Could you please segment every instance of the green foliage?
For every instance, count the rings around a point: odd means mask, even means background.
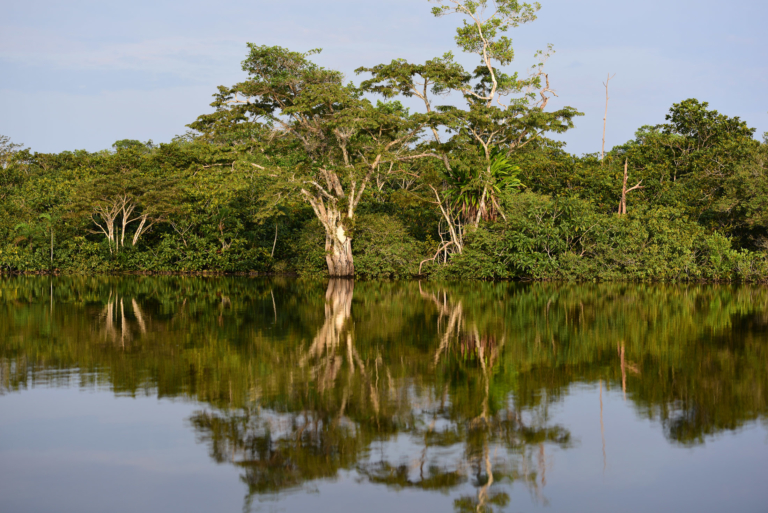
[[[498,149],[493,149],[491,155],[490,170],[485,180],[483,177],[484,173],[475,166],[456,166],[452,175],[446,176],[447,188],[445,196],[451,207],[455,208],[467,222],[471,222],[480,214],[481,219],[495,221],[501,212],[498,204],[501,196],[512,192],[516,188],[524,186],[518,177],[520,167],[511,163],[510,158]],[[488,199],[487,203],[483,201],[484,197]]]
[[[128,150],[139,151],[137,152],[146,153],[152,151],[156,147],[152,141],[153,140],[148,140],[147,142],[143,143],[137,140],[124,139],[115,142],[112,146],[115,151]]]
[[[709,234],[679,210],[667,207],[637,208],[627,216],[595,213],[588,202],[576,198],[553,199],[525,192],[511,198],[506,205],[509,221],[483,226],[468,236],[465,251],[444,267],[434,269],[435,274],[452,278],[562,280],[611,280],[668,281],[714,280],[735,281],[765,281],[768,276],[768,254],[732,249],[730,239],[718,233]]]
[[[322,275],[326,273],[327,269],[325,261],[324,238],[323,232],[319,221],[314,219],[307,222],[294,240],[294,257],[291,268],[304,275]]]
[[[361,277],[370,278],[401,278],[417,275],[419,262],[426,257],[425,244],[414,239],[409,233],[401,221],[394,216],[383,214],[365,214],[358,217],[356,224],[354,247],[356,254],[356,271]]]
[[[4,272],[267,272],[401,278],[419,274],[472,279],[697,281],[768,281],[768,141],[758,142],[745,121],[710,109],[707,103],[691,98],[673,105],[662,124],[641,127],[632,139],[604,155],[574,156],[546,135],[568,131],[579,112],[570,107],[546,111],[552,90],[543,67],[551,47],[524,78],[504,69],[515,57],[508,30],[535,20],[539,5],[507,0],[438,2],[434,15],[458,14],[463,20],[456,32],[457,47],[481,59],[475,70],[465,70],[450,52],[417,65],[400,58],[356,72],[370,74],[358,85],[344,84],[341,72],[323,68],[310,59],[320,51],[296,52],[282,47],[250,44],[242,66],[248,79],[217,91],[211,112],[189,124],[193,130],[165,145],[126,139],[114,142],[113,151],[36,154],[0,135],[0,269]],[[421,99],[423,110],[405,108],[398,97]],[[619,215],[626,166],[626,215]],[[464,103],[436,104],[450,94]],[[372,101],[365,93],[381,94],[383,100]]]
[[[0,135],[0,171],[3,171],[10,166],[16,154],[23,148],[23,144],[13,143],[9,136]]]

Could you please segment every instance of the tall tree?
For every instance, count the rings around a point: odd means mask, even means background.
[[[361,84],[364,89],[392,98],[399,96],[415,96],[423,101],[431,136],[420,139],[416,152],[399,158],[406,160],[429,158],[438,159],[441,169],[435,180],[427,180],[427,186],[442,214],[448,238],[437,251],[462,253],[464,226],[477,227],[481,220],[504,216],[499,197],[513,170],[506,158],[548,132],[561,133],[573,126],[572,118],[581,114],[569,106],[552,112],[544,111],[555,92],[543,67],[552,50],[536,53],[540,60],[523,79],[517,73],[507,74],[501,68],[512,63],[514,56],[512,40],[504,34],[510,29],[534,20],[541,5],[508,0],[440,0],[432,13],[438,17],[454,14],[464,17],[455,39],[461,51],[479,56],[480,63],[470,74],[449,53],[420,65],[413,65],[402,59],[356,71],[369,73],[373,76]],[[463,99],[463,107],[448,104],[435,106],[432,97],[455,93]]]
[[[371,104],[352,83],[344,86],[342,73],[322,68],[309,60],[318,50],[302,53],[290,51],[284,48],[249,44],[250,52],[242,66],[249,76],[247,80],[230,88],[220,87],[213,105],[218,111],[201,117],[189,126],[211,138],[249,146],[251,164],[273,180],[271,188],[265,196],[268,204],[275,205],[285,198],[299,196],[309,203],[324,229],[327,266],[330,276],[352,276],[354,272],[352,245],[355,213],[374,175],[382,166],[393,162],[408,151],[408,145],[425,125],[425,120],[412,116],[398,104]]]

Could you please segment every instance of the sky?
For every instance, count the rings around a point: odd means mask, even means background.
[[[107,0],[0,0],[0,133],[38,152],[54,152],[79,149],[99,151],[124,138],[167,143],[200,115],[211,111],[211,96],[219,85],[232,85],[246,78],[239,65],[247,53],[246,43],[279,45],[299,52],[322,47],[323,52],[313,58],[318,64],[344,72],[348,80],[359,81],[353,70],[401,58],[418,63],[450,51],[459,54],[453,39],[460,17],[433,18],[429,0],[361,0],[201,1],[141,0],[115,2]],[[556,52],[547,63],[551,84],[559,96],[549,103],[548,110],[568,105],[584,113],[574,129],[558,137],[576,154],[600,152],[605,101],[604,80],[611,73],[606,148],[628,141],[640,126],[660,124],[673,103],[694,97],[720,112],[746,120],[760,140],[768,128],[768,3],[763,0],[732,0],[726,3],[707,0],[647,0],[643,2],[596,0],[543,0],[537,21],[511,31],[517,58],[505,71],[525,72],[533,62],[533,52],[553,43]],[[465,66],[475,67],[477,58],[456,55]]]

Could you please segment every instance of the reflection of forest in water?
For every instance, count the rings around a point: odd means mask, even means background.
[[[188,398],[206,404],[189,422],[216,461],[238,465],[253,497],[297,488],[316,479],[333,478],[341,469],[354,470],[370,482],[396,488],[475,491],[455,499],[458,510],[480,510],[507,503],[506,485],[521,482],[542,502],[553,448],[573,445],[567,426],[553,424],[548,408],[562,399],[574,383],[590,383],[602,389],[617,388],[642,416],[658,421],[670,443],[694,445],[715,434],[766,417],[768,396],[768,291],[758,287],[695,286],[399,283],[336,281],[260,280],[240,278],[13,278],[0,280],[0,392],[14,391],[36,383],[72,382],[107,387],[119,394],[146,394]]]

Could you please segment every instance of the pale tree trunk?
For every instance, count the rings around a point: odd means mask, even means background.
[[[326,238],[325,245],[326,259],[329,275],[333,277],[354,277],[354,267],[352,249],[352,240],[344,222],[353,220],[355,202],[349,204],[349,210],[345,212],[339,209],[335,201],[327,204],[320,198],[315,198],[303,189],[305,196],[311,204],[316,215],[324,227]]]
[[[627,190],[628,172],[628,159],[625,160],[622,191],[618,213],[620,215],[625,215],[627,212],[627,204],[626,202],[627,194],[632,191],[645,188],[641,186],[642,180],[641,180],[634,186]]]
[[[351,309],[354,285],[354,280],[331,279],[328,284],[325,305],[325,321],[318,331],[312,343],[299,362],[300,367],[312,366],[319,390],[332,388],[342,363],[336,352],[346,334],[347,350],[350,369],[354,373],[355,362],[360,359],[352,343],[352,339],[348,321],[351,316]]]
[[[607,81],[603,83],[606,91],[605,116],[604,114],[603,136],[602,141],[601,155],[600,159],[602,164],[604,156],[605,140],[606,127],[609,97],[608,92],[608,87],[610,80],[614,77],[609,74],[608,75]]]
[[[149,214],[142,214],[140,217],[140,223],[133,237],[132,241],[132,245],[136,246],[142,234],[146,232],[157,220],[157,219],[152,220],[148,225],[147,222],[149,218]]]
[[[326,255],[326,260],[330,276],[337,277],[349,277],[354,276],[354,266],[352,250],[352,240],[348,235],[338,215],[337,222],[332,224],[331,227],[335,226],[335,230],[330,230],[326,229],[326,241],[325,245]]]
[[[419,274],[421,274],[423,264],[429,261],[436,261],[441,253],[444,253],[444,263],[447,263],[447,258],[450,248],[450,253],[456,253],[461,254],[463,249],[463,227],[460,221],[460,217],[453,214],[451,206],[444,202],[436,188],[429,184],[436,198],[435,204],[439,207],[447,226],[449,238],[448,241],[443,240],[443,232],[440,231],[441,242],[434,256],[421,261],[419,267]]]
[[[91,217],[93,222],[106,237],[108,242],[110,253],[113,253],[112,245],[117,239],[115,232],[115,222],[119,212],[119,206],[113,203],[114,204],[98,205],[95,207]],[[99,217],[102,222],[100,223],[98,219]]]
[[[122,204],[121,210],[122,212],[122,229],[120,237],[120,246],[125,247],[125,235],[128,224],[135,220],[130,218],[132,214],[136,207],[136,204],[131,201],[126,195],[121,198]]]

